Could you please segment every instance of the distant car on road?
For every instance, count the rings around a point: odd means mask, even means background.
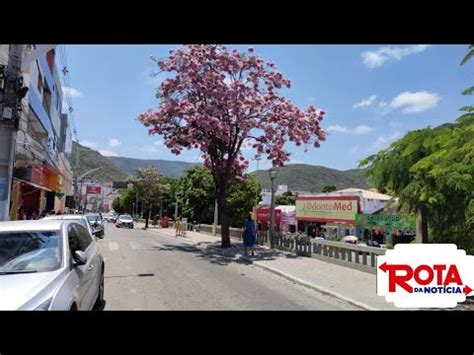
[[[104,303],[104,275],[105,265],[97,243],[84,225],[77,220],[28,220],[26,221],[0,222],[0,310],[91,310]]]
[[[115,226],[118,228],[125,227],[132,228],[133,230],[134,225],[132,217],[129,215],[121,215],[117,218]]]
[[[85,216],[89,222],[89,223],[93,229],[95,235],[99,238],[103,238],[105,235],[104,227],[102,219],[101,219],[99,214],[94,214],[90,213],[92,214],[86,214]]]
[[[112,213],[107,213],[109,214],[105,214],[103,218],[105,218],[103,219],[109,223],[114,222],[115,224],[115,219],[116,219],[115,215]]]

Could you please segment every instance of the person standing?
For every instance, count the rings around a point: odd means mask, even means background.
[[[177,217],[175,220],[175,226],[174,224],[175,230],[175,237],[176,237],[180,236],[181,232],[181,224],[180,217]]]
[[[244,232],[243,240],[244,248],[244,253],[247,257],[248,253],[248,249],[250,249],[253,257],[254,256],[255,232],[255,225],[250,215],[244,224],[245,231],[244,229]]]

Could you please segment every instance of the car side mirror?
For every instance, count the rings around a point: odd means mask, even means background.
[[[82,265],[86,264],[87,260],[87,256],[85,252],[81,251],[77,250],[79,251],[75,251],[74,256],[74,258],[76,262],[78,265]]]

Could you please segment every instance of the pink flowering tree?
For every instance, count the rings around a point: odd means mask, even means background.
[[[226,198],[229,183],[232,179],[243,180],[249,163],[241,152],[243,147],[253,147],[255,153],[254,158],[259,159],[263,154],[275,167],[282,166],[289,158],[290,154],[285,148],[285,143],[292,142],[297,146],[305,145],[305,152],[309,144],[319,148],[320,142],[325,140],[325,134],[319,125],[325,113],[310,105],[305,112],[277,92],[283,87],[290,88],[290,81],[275,69],[275,65],[256,56],[252,47],[245,53],[215,45],[189,45],[170,52],[170,56],[164,60],[155,60],[161,72],[175,73],[172,77],[162,82],[157,92],[159,106],[157,110],[150,110],[139,115],[138,120],[150,129],[148,133],[162,135],[166,146],[177,156],[184,149],[199,149],[204,159],[204,165],[210,170],[216,190],[221,227],[222,247],[230,247],[229,228],[229,217],[227,213]]]

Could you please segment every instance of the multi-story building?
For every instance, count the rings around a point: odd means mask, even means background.
[[[26,215],[38,215],[45,211],[58,210],[65,212],[67,196],[72,195],[72,174],[69,162],[72,145],[70,130],[68,126],[68,116],[61,114],[63,95],[59,74],[55,62],[55,50],[42,45],[32,45],[24,47],[24,57],[33,52],[43,53],[34,60],[23,66],[22,71],[25,86],[29,88],[28,93],[22,103],[22,110],[17,134],[16,155],[12,187],[10,219],[19,219],[18,211],[23,208]],[[0,47],[0,53],[8,55],[8,44]]]

